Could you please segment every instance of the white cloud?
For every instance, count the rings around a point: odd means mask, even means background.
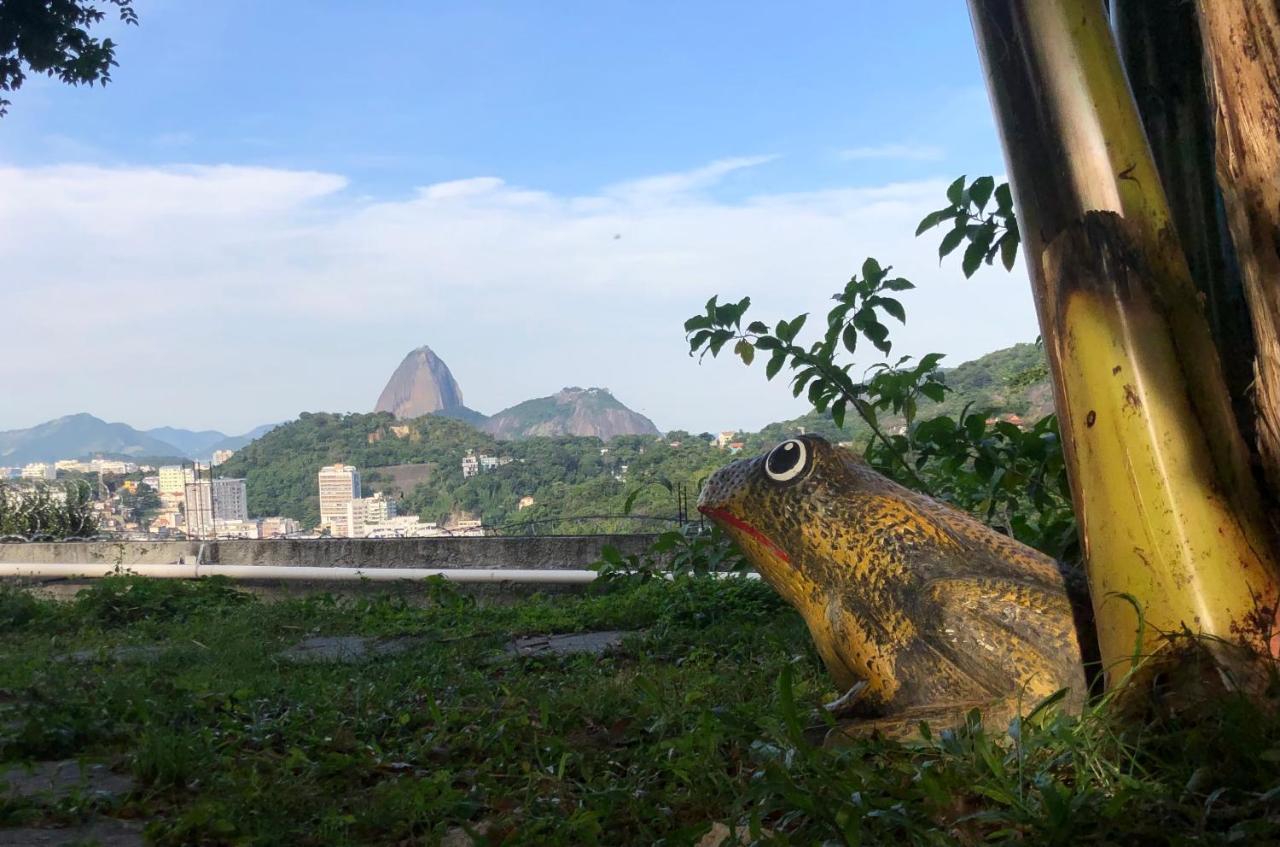
[[[938,146],[906,144],[885,144],[877,146],[862,146],[841,150],[838,154],[839,158],[846,160],[890,159],[922,161],[937,161],[945,158],[945,150]]]
[[[242,429],[304,410],[367,410],[404,352],[427,342],[450,364],[472,406],[486,412],[569,385],[604,385],[665,428],[750,428],[803,411],[784,386],[729,360],[696,364],[686,356],[680,326],[710,295],[751,296],[761,319],[825,310],[827,299],[870,254],[894,265],[922,288],[904,296],[910,323],[894,333],[902,352],[946,351],[954,362],[1036,334],[1030,298],[1023,276],[990,273],[965,283],[954,267],[939,268],[934,241],[911,238],[917,220],[939,202],[946,180],[762,195],[729,203],[705,190],[738,169],[765,164],[767,157],[722,160],[692,171],[630,181],[584,196],[565,196],[480,177],[426,186],[397,201],[356,197],[339,174],[240,167],[0,167],[0,297],[6,318],[0,353],[0,428],[17,427],[81,409],[144,427],[164,424]]]

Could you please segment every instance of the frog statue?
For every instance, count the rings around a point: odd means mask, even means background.
[[[725,530],[768,583],[803,615],[823,662],[839,688],[849,692],[827,708],[843,716],[858,716],[839,731],[852,736],[879,732],[895,738],[913,734],[922,722],[940,730],[963,724],[969,710],[980,709],[991,727],[1028,711],[1045,698],[1066,688],[1063,707],[1078,711],[1087,694],[1076,617],[1082,606],[1069,595],[1067,581],[1056,562],[950,507],[901,486],[872,470],[859,456],[810,434],[786,440],[763,456],[737,461],[716,472],[706,483],[697,508]]]

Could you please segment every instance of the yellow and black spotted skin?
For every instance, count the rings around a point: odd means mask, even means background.
[[[1058,563],[946,505],[909,490],[875,472],[855,454],[808,434],[784,442],[765,455],[736,462],[712,475],[700,496],[699,509],[727,531],[766,580],[803,615],[825,665],[842,690],[864,683],[858,710],[877,730],[910,732],[921,720],[942,725],[962,723],[968,710],[978,707],[992,720],[1004,720],[1065,688],[1067,708],[1079,708],[1087,693],[1072,607]]]

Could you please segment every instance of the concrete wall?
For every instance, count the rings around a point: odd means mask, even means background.
[[[91,564],[160,564],[196,561],[203,546],[202,562],[236,565],[282,565],[459,568],[585,568],[599,560],[604,545],[613,545],[625,555],[643,553],[655,537],[647,534],[599,536],[477,537],[450,537],[411,539],[348,539],[197,541],[125,541],[0,543],[0,562]]]

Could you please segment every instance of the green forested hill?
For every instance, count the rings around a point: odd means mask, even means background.
[[[531,438],[520,442],[501,442],[459,421],[433,416],[398,422],[389,413],[349,414],[308,413],[255,441],[218,468],[221,476],[246,478],[251,516],[286,515],[313,527],[319,522],[317,471],[326,464],[352,464],[362,471],[364,494],[390,487],[390,476],[376,469],[409,464],[429,465],[432,473],[401,499],[401,511],[442,523],[459,512],[481,518],[490,526],[574,516],[622,513],[629,494],[639,488],[632,507],[633,514],[674,516],[676,508],[669,486],[681,483],[696,494],[697,484],[724,461],[727,455],[696,438],[684,437],[671,442],[651,436],[621,436],[606,443],[592,437]],[[462,478],[461,461],[468,452],[512,458],[512,462],[469,479]],[[595,523],[555,526],[556,530],[619,528]],[[524,496],[534,497],[534,505],[521,511],[518,503]],[[619,521],[618,525],[635,525],[636,521]]]
[[[434,415],[397,422],[389,413],[351,414],[305,413],[296,421],[278,427],[244,448],[218,469],[222,476],[246,477],[251,515],[287,515],[314,527],[319,519],[316,474],[321,466],[336,463],[352,464],[362,472],[365,494],[384,489],[401,499],[401,511],[441,523],[463,512],[496,526],[623,512],[628,498],[635,491],[632,514],[672,516],[677,512],[672,488],[681,485],[695,498],[702,479],[734,457],[687,433],[618,436],[606,442],[594,437],[560,436],[502,442],[466,423]],[[919,415],[956,414],[967,404],[1033,419],[1050,410],[1051,402],[1042,349],[1022,343],[945,371],[951,391],[941,404],[922,404]],[[744,436],[747,453],[758,452],[802,429],[834,440],[864,444],[870,434],[864,423],[851,415],[842,431],[827,416],[813,413]],[[469,451],[514,459],[511,463],[464,481],[460,462]],[[563,520],[555,525],[537,524],[560,532],[637,528],[638,522],[623,520],[608,522]],[[398,491],[391,472],[377,470],[399,465],[427,465],[413,490]],[[523,497],[534,497],[534,504],[522,510],[518,505]],[[901,423],[888,417],[886,429]]]
[[[999,350],[952,368],[944,368],[944,380],[949,390],[942,403],[922,400],[917,414],[920,419],[942,415],[958,416],[966,405],[1003,414],[1014,414],[1032,421],[1052,412],[1053,402],[1044,350],[1036,344],[1024,343]],[[850,412],[843,429],[837,428],[828,414],[812,412],[797,418],[769,425],[758,433],[746,434],[745,442],[748,450],[759,450],[800,430],[821,435],[831,441],[850,441],[861,446],[872,436],[869,427]],[[885,414],[882,423],[887,431],[901,425],[902,419]]]

